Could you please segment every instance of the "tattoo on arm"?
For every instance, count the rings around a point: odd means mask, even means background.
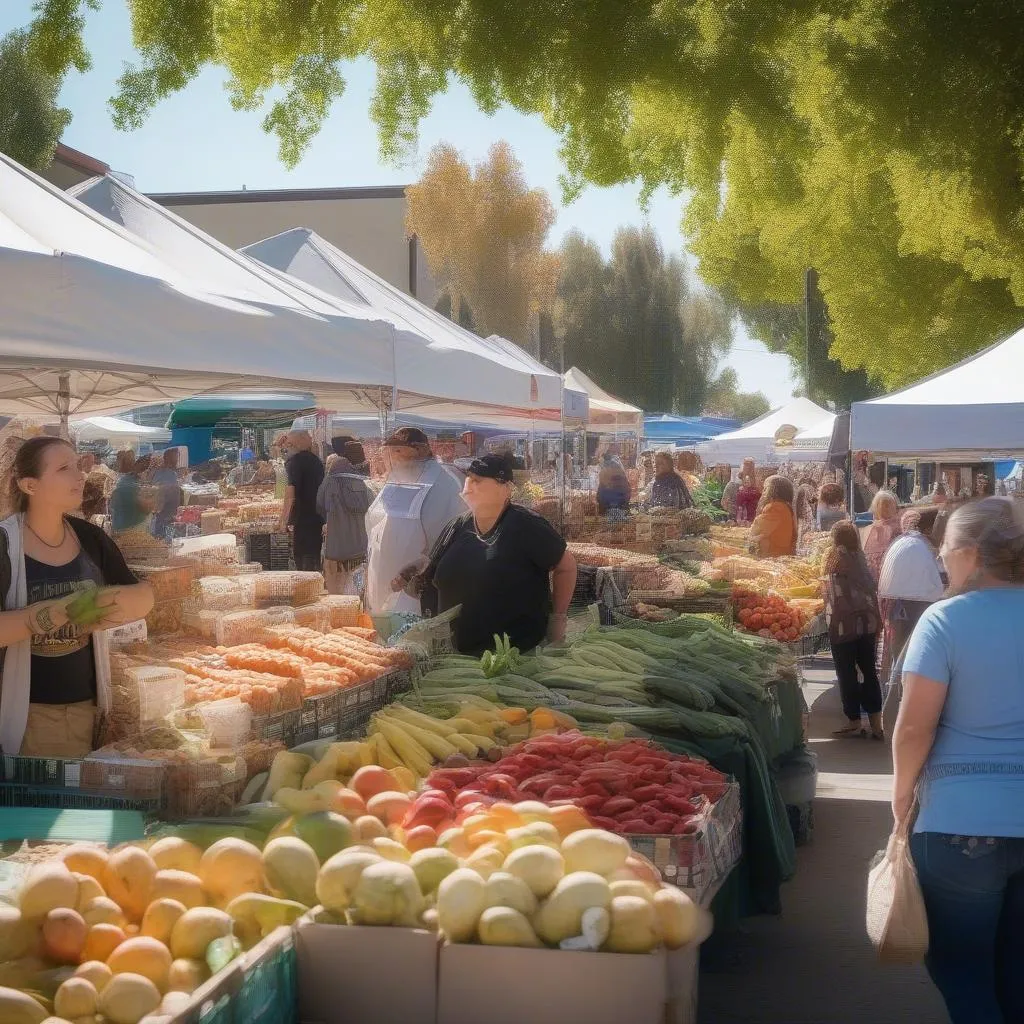
[[[44,606],[31,615],[30,622],[35,632],[44,635],[48,634],[56,629],[56,625],[53,619],[50,608]]]

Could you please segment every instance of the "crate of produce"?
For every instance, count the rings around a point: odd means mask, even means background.
[[[182,818],[207,817],[229,814],[238,802],[247,780],[245,759],[238,755],[219,758],[211,756],[195,758],[182,754],[166,759],[165,795],[163,813],[169,819]]]
[[[412,669],[397,670],[387,673],[384,677],[387,686],[385,699],[385,703],[391,703],[400,695],[412,690]]]
[[[280,927],[241,958],[239,969],[239,986],[232,1000],[233,1018],[236,1024],[293,1024],[297,1019],[297,971],[294,933],[290,928]]]
[[[290,539],[287,534],[265,533],[250,533],[246,539],[246,561],[260,563],[265,571],[280,571],[289,569],[291,562],[291,548]]]
[[[628,835],[631,847],[658,866],[665,881],[686,890],[699,903],[721,883],[739,861],[742,850],[742,818],[738,783],[730,781],[723,796],[708,809],[702,820],[696,820],[693,832],[682,835]]]
[[[303,708],[286,710],[265,715],[253,716],[251,724],[251,737],[256,740],[271,741],[281,741],[290,746],[302,731],[303,715]],[[311,735],[310,739],[319,738]]]
[[[373,713],[383,708],[388,701],[389,685],[389,676],[401,673],[388,673],[379,677],[340,691],[339,696],[341,700],[337,734],[340,739],[358,738],[364,734],[366,726]]]
[[[192,569],[188,565],[172,566],[152,566],[132,564],[128,567],[139,579],[149,583],[153,590],[155,602],[159,603],[165,601],[186,599],[190,594],[193,581]]]
[[[151,813],[159,811],[164,793],[164,767],[147,760],[110,757],[91,757],[83,759],[38,758],[5,755],[0,758],[0,806],[14,807],[23,806],[75,809],[128,809]]]
[[[578,565],[576,583],[571,602],[575,606],[584,606],[594,603],[597,599],[597,567],[588,565]]]

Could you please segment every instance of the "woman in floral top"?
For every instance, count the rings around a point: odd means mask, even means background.
[[[834,664],[847,725],[835,732],[837,736],[864,737],[866,733],[862,724],[862,713],[868,714],[872,739],[883,740],[881,687],[875,664],[877,637],[880,626],[876,586],[861,549],[858,530],[850,521],[844,521],[834,525],[831,531],[831,545],[825,560],[825,609]],[[858,668],[863,679],[858,681]]]

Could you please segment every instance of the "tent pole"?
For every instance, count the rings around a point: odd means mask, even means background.
[[[67,441],[70,437],[69,424],[70,402],[71,398],[70,391],[70,373],[63,372],[59,375],[58,384],[57,405],[59,417],[59,436]]]

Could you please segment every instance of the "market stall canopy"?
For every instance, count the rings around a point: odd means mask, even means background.
[[[744,458],[753,458],[759,465],[774,465],[785,459],[776,453],[775,441],[780,432],[789,432],[784,428],[795,428],[792,433],[811,427],[827,418],[829,412],[808,399],[801,397],[778,409],[774,410],[736,430],[721,434],[710,440],[690,447],[701,457],[705,465],[724,464],[739,465]]]
[[[829,412],[823,419],[809,427],[799,431],[788,445],[776,444],[776,457],[781,462],[827,462],[837,416]]]
[[[184,400],[175,404],[167,421],[168,429],[197,428],[215,428],[231,425],[260,426],[270,428],[288,426],[299,416],[316,409],[317,405],[314,394],[296,394],[266,393],[251,393],[209,394]],[[379,417],[374,416],[372,421],[377,422]]]
[[[565,387],[587,393],[589,408],[588,425],[592,428],[596,427],[611,428],[615,430],[641,433],[643,424],[643,411],[637,407],[615,397],[605,391],[577,367],[571,367],[564,375]]]
[[[79,442],[86,442],[107,440],[114,444],[147,442],[161,444],[170,441],[170,431],[166,429],[141,425],[121,418],[104,416],[95,416],[70,421],[70,428],[73,435]]]
[[[851,412],[851,448],[881,454],[954,461],[989,461],[1024,452],[1024,327],[1011,336],[964,361],[903,390],[871,401],[854,403]]]
[[[560,377],[511,343],[481,338],[383,280],[308,228],[295,228],[243,248],[241,252],[269,268],[298,279],[318,289],[373,312],[396,325],[396,366],[397,410],[449,421],[463,418],[494,420],[505,415],[558,422],[561,415],[562,388]]]
[[[740,427],[740,420],[706,416],[698,417],[663,414],[659,416],[649,416],[644,418],[644,435],[648,446],[655,446],[659,444],[680,445],[694,444]]]
[[[33,416],[104,414],[227,388],[251,386],[307,389],[314,382],[320,404],[350,402],[364,410],[378,407],[380,388],[391,385],[393,327],[366,313],[329,320],[312,312],[215,293],[166,262],[144,242],[0,154],[0,412]]]

